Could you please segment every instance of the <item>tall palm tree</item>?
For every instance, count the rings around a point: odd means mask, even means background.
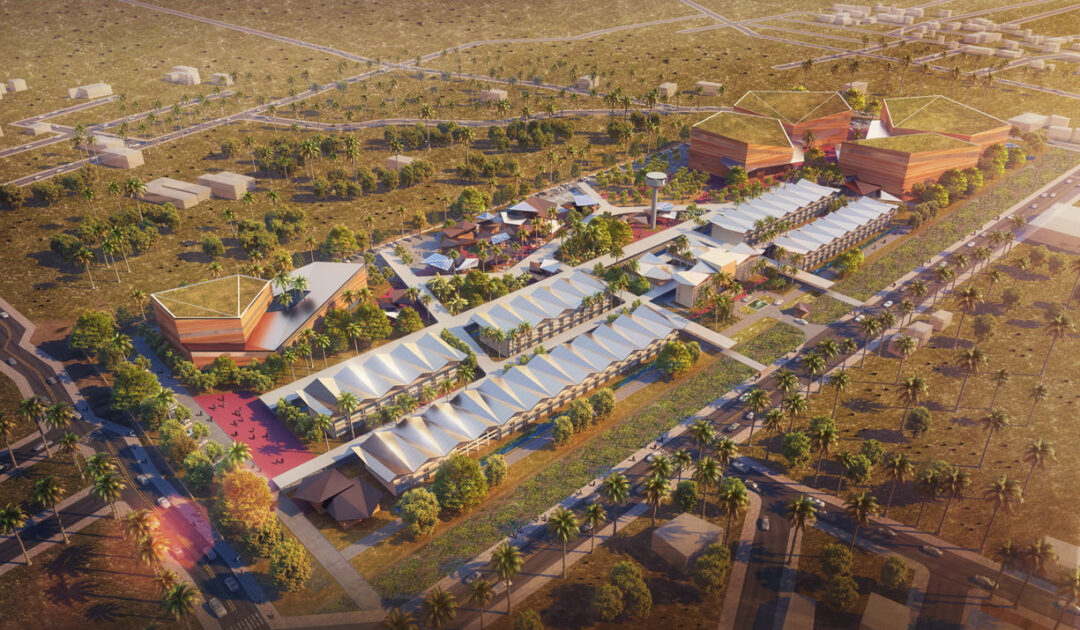
[[[600,492],[612,506],[613,537],[617,537],[618,508],[628,500],[630,491],[629,483],[625,475],[620,472],[610,472],[601,484]]]
[[[900,376],[902,371],[903,364],[908,357],[915,353],[918,348],[918,342],[913,338],[905,334],[901,334],[895,341],[897,350],[900,356],[896,377],[893,383],[899,383]]]
[[[54,430],[67,428],[71,423],[74,418],[74,410],[66,403],[59,402],[48,406],[45,411],[44,415],[45,423],[49,428]]]
[[[119,520],[119,514],[115,503],[120,500],[122,490],[126,487],[125,483],[112,474],[104,474],[94,480],[94,484],[90,492],[97,498],[109,504],[112,510],[114,516],[114,520]]]
[[[812,526],[817,519],[817,509],[811,499],[805,495],[801,495],[796,499],[794,498],[789,500],[785,508],[785,513],[791,525],[793,532],[791,536],[792,542],[788,555],[789,560],[793,553],[798,534],[805,531],[806,526]]]
[[[389,611],[383,620],[382,627],[386,630],[419,630],[419,626],[415,622],[411,614],[400,608],[394,608]]]
[[[778,408],[774,408],[766,412],[763,422],[763,430],[770,433],[780,433],[783,429],[783,425],[784,415],[782,410]],[[767,462],[769,460],[770,452],[766,448],[765,453]]]
[[[1035,383],[1029,392],[1028,397],[1032,399],[1032,403],[1027,421],[1025,427],[1030,426],[1035,408],[1038,403],[1048,398],[1049,390],[1045,384],[1041,383]]]
[[[603,522],[606,516],[603,506],[598,502],[594,501],[585,508],[582,516],[584,525],[588,526],[590,535],[590,554],[595,548],[595,534]]]
[[[1066,305],[1066,309],[1071,309],[1071,302],[1076,293],[1077,286],[1080,284],[1080,257],[1072,260],[1070,267],[1076,273],[1076,277],[1073,284],[1070,289],[1067,299]]]
[[[523,560],[520,550],[507,542],[503,542],[494,551],[490,560],[491,567],[506,585],[507,605],[507,616],[511,611],[511,579],[517,575],[521,568]]]
[[[835,389],[834,400],[831,415],[834,419],[836,416],[836,411],[838,403],[839,395],[849,387],[852,383],[852,379],[850,374],[846,368],[839,368],[830,375],[829,380],[829,384]]]
[[[484,618],[486,610],[486,605],[494,598],[494,590],[491,584],[485,579],[481,577],[475,580],[469,587],[469,602],[480,607],[480,628],[483,630],[484,626]]]
[[[693,459],[689,452],[685,449],[679,449],[670,458],[671,465],[677,477],[677,481],[681,481],[682,479],[683,472],[691,466],[693,462]]]
[[[1011,425],[1011,420],[1007,413],[1002,408],[995,408],[986,416],[981,419],[981,423],[984,429],[987,433],[987,439],[980,458],[979,467],[981,469],[991,440],[994,434],[1006,431]]]
[[[337,398],[336,402],[340,412],[345,415],[348,423],[352,439],[356,438],[353,420],[353,415],[360,405],[360,400],[358,396],[351,392],[342,392]]]
[[[700,418],[692,423],[689,428],[689,432],[691,436],[698,445],[698,459],[702,458],[704,446],[711,444],[715,434],[712,424],[706,418]]]
[[[966,471],[962,471],[953,465],[946,473],[942,475],[939,481],[939,490],[946,495],[946,505],[944,509],[936,531],[937,535],[941,533],[948,512],[954,499],[962,500],[964,491],[969,488],[972,482],[970,474]]]
[[[652,528],[656,528],[656,515],[659,507],[667,498],[669,494],[669,482],[667,478],[659,474],[654,473],[647,478],[643,485],[643,489],[646,501],[652,508]]]
[[[157,571],[156,575],[153,581],[163,595],[173,586],[181,581],[179,575],[171,569],[164,568]]]
[[[920,498],[920,506],[916,521],[915,527],[919,528],[926,503],[937,498],[940,488],[940,482],[939,477],[932,469],[924,469],[917,474],[914,480],[914,487]]]
[[[74,463],[81,476],[83,471],[78,456],[79,437],[75,434],[70,432],[66,432],[59,442],[59,452],[63,455],[71,456]]]
[[[795,393],[799,387],[799,381],[797,375],[786,368],[782,368],[776,372],[774,377],[778,390],[782,392],[785,396]]]
[[[708,494],[709,488],[719,481],[721,472],[718,463],[710,456],[705,456],[700,458],[693,474],[693,480],[702,488],[702,518],[705,518],[706,501]]]
[[[955,297],[958,307],[961,312],[961,316],[954,339],[954,348],[958,342],[961,331],[965,318],[968,313],[973,313],[983,299],[982,292],[978,287],[968,286],[957,291]]]
[[[898,388],[897,395],[901,402],[905,405],[898,429],[902,434],[904,424],[906,421],[908,412],[912,406],[917,406],[921,400],[928,396],[928,386],[924,378],[916,374],[905,379]]]
[[[850,548],[853,549],[856,541],[859,528],[868,524],[869,518],[877,513],[879,508],[876,500],[871,493],[865,491],[860,493],[850,495],[845,502],[845,511],[854,524]]]
[[[748,392],[745,404],[750,411],[754,413],[754,418],[751,422],[751,430],[748,442],[748,446],[752,446],[754,427],[758,419],[771,404],[771,398],[766,390],[759,388],[754,388]]]
[[[21,538],[20,531],[26,524],[27,516],[21,507],[15,504],[8,503],[0,509],[0,533],[7,535],[13,535],[16,539],[24,556],[26,566],[30,566],[32,562]]]
[[[896,488],[900,485],[904,483],[905,479],[913,474],[914,470],[913,464],[906,454],[901,452],[892,455],[883,463],[883,471],[887,480],[892,482],[886,505],[882,516],[887,518],[887,514],[892,502]]]
[[[1066,337],[1075,330],[1074,323],[1067,314],[1061,313],[1047,320],[1044,326],[1045,335],[1050,338],[1050,342],[1046,356],[1040,373],[1040,377],[1044,376],[1049,359],[1058,340]]]
[[[673,470],[673,465],[671,459],[664,455],[658,455],[648,461],[647,470],[649,475],[661,477],[666,480],[671,478]]]
[[[1056,459],[1055,451],[1052,442],[1039,438],[1029,443],[1025,448],[1023,459],[1024,462],[1030,464],[1030,469],[1023,485],[1023,491],[1025,492],[1036,468],[1045,469],[1046,463]]]
[[[1019,505],[1023,499],[1023,492],[1018,481],[1009,478],[1006,473],[990,482],[983,493],[983,497],[992,504],[994,508],[985,533],[980,545],[980,552],[984,549],[993,525],[1000,510],[1004,509],[1006,513],[1011,513],[1014,505]]]
[[[136,554],[139,560],[152,568],[161,566],[170,551],[170,547],[167,540],[151,531],[138,540],[136,550]]]
[[[1062,609],[1057,618],[1053,630],[1057,630],[1060,626],[1065,614],[1080,597],[1080,568],[1075,568],[1066,573],[1065,579],[1057,591],[1057,596],[1063,596],[1066,598],[1061,608]]]
[[[815,353],[807,354],[803,363],[807,371],[808,376],[807,391],[807,399],[811,393],[811,386],[815,378],[819,375],[823,377],[827,367],[827,363],[825,358]]]
[[[799,394],[795,393],[785,397],[782,401],[782,407],[788,414],[790,419],[789,423],[788,432],[792,430],[795,418],[805,412],[808,407],[807,400]]]
[[[737,443],[733,440],[727,437],[722,437],[717,442],[714,448],[715,456],[720,467],[721,475],[725,474],[732,461],[738,457],[739,451]]]
[[[898,320],[896,315],[891,311],[884,311],[877,318],[880,324],[878,355],[884,357],[885,343],[885,336],[889,330],[895,326]]]
[[[990,599],[1000,585],[1000,581],[1005,571],[1011,569],[1022,556],[1022,550],[1013,544],[1011,539],[1005,539],[998,544],[991,553],[991,557],[1000,563],[999,570],[995,578],[990,594]]]
[[[22,420],[29,422],[33,422],[37,427],[43,442],[47,456],[51,458],[52,454],[44,430],[42,419],[47,407],[44,401],[40,398],[36,396],[31,396],[21,400],[17,408],[16,413]]]
[[[422,618],[437,630],[444,628],[457,617],[457,603],[453,595],[445,591],[440,587],[435,587],[424,599],[422,603]]]
[[[727,524],[724,541],[726,545],[730,533],[734,516],[738,513],[745,511],[749,503],[749,498],[746,486],[742,480],[735,477],[726,477],[718,490],[719,504],[727,515]]]
[[[32,487],[31,494],[31,500],[35,503],[47,508],[51,508],[59,526],[65,544],[69,544],[70,540],[67,534],[58,510],[58,504],[64,495],[64,486],[58,482],[54,476],[47,475],[36,480]]]
[[[991,379],[995,386],[994,392],[989,408],[993,408],[995,404],[1000,388],[1009,382],[1011,377],[1011,374],[1007,368],[1000,368],[991,375]]]
[[[234,440],[232,444],[228,448],[226,452],[225,460],[230,468],[238,466],[251,457],[250,447],[245,443]]]
[[[839,440],[839,436],[832,421],[827,423],[821,423],[813,427],[809,434],[810,441],[812,448],[818,449],[819,457],[815,470],[815,474],[813,485],[816,485],[820,472],[821,465],[824,457],[830,454],[831,450]]]
[[[1041,538],[1025,549],[1023,555],[1028,559],[1029,570],[1020,590],[1013,605],[1015,608],[1019,605],[1023,594],[1031,578],[1036,574],[1042,575],[1046,567],[1052,563],[1057,559],[1057,553],[1052,545],[1045,538]]]
[[[158,526],[158,522],[156,518],[149,509],[141,509],[132,511],[126,514],[122,521],[122,530],[125,537],[131,536],[133,540],[138,541],[154,532]]]
[[[580,528],[576,515],[570,510],[562,506],[558,506],[548,518],[547,525],[550,535],[562,544],[562,551],[563,577],[565,580],[567,573],[566,562],[567,544],[579,534]]]
[[[955,364],[963,371],[964,377],[953,412],[958,411],[964,390],[967,382],[970,376],[977,374],[980,368],[988,362],[986,352],[976,346],[974,347],[965,349],[960,352],[955,359]]]
[[[864,336],[864,344],[862,357],[860,360],[859,368],[863,366],[869,346],[870,340],[882,332],[882,325],[881,321],[873,317],[865,317],[859,324],[860,330]]]
[[[183,619],[190,630],[190,616],[201,599],[197,589],[191,584],[187,582],[181,582],[172,586],[165,594],[163,598],[163,606],[167,614],[178,620]]]
[[[12,468],[16,468],[18,465],[14,452],[10,444],[10,436],[15,427],[15,419],[6,413],[0,412],[0,435],[3,439],[5,447],[8,452],[9,457],[12,463]]]

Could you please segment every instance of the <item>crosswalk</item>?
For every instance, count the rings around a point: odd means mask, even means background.
[[[103,434],[102,430],[99,428],[95,428],[89,432],[79,436],[78,442],[85,445],[88,445],[92,442],[97,440],[101,438]]]
[[[259,613],[255,612],[241,619],[232,622],[228,624],[222,624],[223,628],[242,630],[253,630],[261,628],[268,628],[268,625]]]

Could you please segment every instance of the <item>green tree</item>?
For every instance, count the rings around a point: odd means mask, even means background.
[[[613,508],[612,522],[613,526],[613,537],[617,537],[618,508],[628,500],[630,491],[629,483],[625,475],[619,472],[610,472],[602,482],[599,491],[612,506]]]
[[[458,512],[466,511],[479,505],[488,492],[487,480],[478,461],[464,454],[455,454],[441,463],[435,475],[432,490],[443,508]]]
[[[647,502],[652,508],[652,527],[656,528],[656,515],[659,507],[669,496],[668,480],[665,476],[654,473],[647,478],[643,486],[643,491]]]
[[[789,551],[789,559],[794,551],[795,543],[800,532],[805,532],[806,526],[811,526],[817,521],[817,508],[808,496],[801,495],[798,498],[789,500],[785,508],[785,513],[793,531],[792,537],[792,544]]]
[[[896,556],[891,556],[885,562],[882,567],[880,574],[881,582],[890,589],[897,590],[906,588],[910,579],[910,569],[902,559]]]
[[[52,509],[61,532],[65,544],[70,544],[70,540],[67,534],[58,510],[58,504],[64,495],[64,486],[56,480],[55,476],[47,475],[36,480],[33,485],[31,491],[31,500],[35,503]]]
[[[851,548],[853,548],[856,540],[858,531],[860,527],[865,525],[869,522],[869,518],[877,513],[879,508],[875,498],[868,492],[863,492],[850,495],[845,502],[845,510],[849,518],[853,521],[854,525],[851,542]]]
[[[567,543],[574,539],[580,533],[580,527],[576,517],[573,512],[563,506],[558,506],[552,514],[548,517],[547,524],[549,534],[562,545],[563,579],[566,579],[566,563]]]
[[[624,606],[623,602],[624,598],[623,593],[619,588],[611,584],[604,584],[596,591],[591,604],[592,610],[601,621],[612,622],[622,614]]]
[[[825,546],[822,550],[819,560],[825,573],[831,575],[845,575],[850,574],[852,563],[852,554],[850,549],[841,544],[831,543]]]
[[[284,539],[271,551],[269,569],[275,585],[280,589],[286,592],[297,592],[303,589],[312,574],[312,569],[305,548],[297,542],[291,539]]]
[[[444,628],[456,618],[458,605],[454,596],[437,586],[425,597],[422,603],[422,618],[437,630]]]
[[[858,600],[859,596],[857,585],[854,579],[849,575],[834,575],[826,584],[823,602],[831,609],[839,612],[850,610]]]
[[[497,453],[487,456],[484,468],[485,477],[490,488],[498,485],[506,478],[508,470],[507,464],[504,456],[500,454]]]
[[[570,442],[574,434],[574,428],[572,423],[568,416],[564,415],[560,415],[553,420],[552,427],[552,435],[554,443],[559,446],[564,446]]]
[[[484,618],[487,604],[493,599],[495,594],[492,585],[485,579],[480,577],[469,585],[469,602],[480,607],[480,624],[481,630],[484,628]]]
[[[437,497],[430,491],[425,488],[411,488],[404,493],[398,503],[398,507],[403,521],[408,527],[411,534],[415,539],[431,534],[439,520],[440,507]]]
[[[507,542],[503,542],[493,552],[489,564],[496,574],[506,585],[507,605],[507,616],[511,611],[511,579],[517,575],[521,568],[523,560],[520,550]]]
[[[195,586],[187,582],[181,582],[174,585],[165,592],[163,599],[163,607],[166,613],[178,620],[183,619],[190,630],[190,617],[201,598]]]
[[[695,560],[691,573],[694,585],[705,594],[716,596],[720,591],[726,582],[727,575],[730,569],[731,561],[730,553],[727,546],[718,544],[712,544]]]
[[[15,537],[23,553],[26,566],[30,566],[32,562],[21,538],[20,531],[25,525],[27,518],[21,507],[7,502],[0,510],[0,533],[6,535],[10,535]]]
[[[810,440],[803,432],[797,431],[792,431],[784,435],[782,446],[782,453],[788,460],[791,467],[795,467],[805,462],[809,459],[811,450],[810,444]]]

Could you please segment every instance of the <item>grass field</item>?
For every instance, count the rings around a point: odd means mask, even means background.
[[[1068,456],[1068,446],[1079,437],[1075,419],[1080,399],[1075,389],[1077,340],[1075,336],[1058,342],[1044,378],[1038,375],[1049,344],[1041,329],[1046,304],[1063,301],[1075,277],[1065,272],[1049,279],[1042,270],[1026,273],[1004,264],[1008,278],[1003,285],[1017,284],[1025,294],[1021,305],[1006,313],[1000,304],[1001,286],[996,289],[990,303],[981,305],[977,312],[995,315],[999,331],[979,346],[988,354],[988,364],[968,381],[958,412],[954,410],[963,380],[954,363],[958,350],[952,346],[958,320],[905,362],[902,377],[918,374],[928,381],[929,396],[926,403],[933,416],[929,432],[917,437],[897,432],[904,405],[897,399],[897,359],[869,354],[864,368],[851,370],[854,385],[841,396],[836,421],[841,440],[832,452],[857,451],[862,441],[872,438],[882,441],[888,450],[903,450],[917,467],[942,459],[971,474],[973,483],[962,501],[953,501],[941,535],[960,546],[977,548],[986,530],[992,506],[981,499],[984,488],[994,478],[1004,474],[1023,483],[1031,469],[1022,459],[1025,445],[1038,438],[1054,443],[1058,459],[1047,464],[1046,470],[1036,470],[1024,496],[1024,505],[1016,516],[1000,514],[987,544],[1008,537],[1026,543],[1046,533],[1080,545],[1080,518],[1069,499],[1080,476],[1080,463]],[[888,516],[912,525],[917,521],[920,505],[910,483],[899,488]],[[987,436],[981,425],[991,403],[1009,413],[1013,428],[992,437],[983,467],[979,462]],[[831,412],[835,392],[828,386],[824,394],[812,396],[804,418]],[[928,503],[920,525],[934,532],[944,510],[945,500]],[[1003,366],[1011,372],[1011,379],[996,396],[989,374]],[[1031,387],[1040,382],[1048,387],[1050,396],[1032,411]],[[869,487],[884,505],[890,487],[876,474]],[[821,486],[836,490],[835,464],[825,462]],[[816,452],[810,463],[790,472],[806,481],[812,481]],[[971,317],[961,333],[960,348],[971,347]],[[1019,245],[1009,257],[1009,262],[1026,253],[1027,245]],[[769,437],[766,442],[775,448],[779,438]],[[773,451],[772,459],[775,465],[784,465]],[[986,282],[978,280],[985,293]],[[805,419],[795,423],[805,427]]]
[[[732,349],[766,365],[770,364],[780,357],[795,349],[805,341],[806,336],[801,330],[790,325],[768,317],[765,317],[740,331],[732,337],[739,343]]]
[[[726,590],[712,595],[702,594],[693,584],[688,575],[672,568],[667,561],[652,550],[651,518],[641,517],[620,528],[618,538],[597,545],[596,549],[569,567],[567,578],[553,580],[523,601],[514,605],[517,610],[534,610],[540,613],[546,628],[595,628],[600,629],[633,627],[656,628],[677,624],[681,628],[714,628],[719,619]],[[608,583],[611,567],[628,559],[642,566],[645,580],[652,594],[653,604],[649,615],[642,619],[622,618],[610,623],[600,621],[591,610],[591,601],[601,586]],[[679,514],[670,503],[658,510],[657,527]],[[727,518],[710,513],[708,520],[722,527],[727,527]],[[504,616],[500,616],[492,628],[512,628]],[[733,531],[741,531],[742,516],[733,519]]]
[[[803,297],[800,301],[808,302],[812,307],[811,313],[806,318],[809,322],[819,324],[827,324],[832,322],[851,310],[851,305],[826,295],[820,295],[816,296],[808,295]]]
[[[71,546],[57,545],[35,557],[30,567],[17,567],[0,578],[0,606],[4,611],[4,618],[0,625],[11,628],[30,627],[76,628],[93,626],[134,630],[150,626],[165,629],[185,628],[184,624],[165,616],[161,608],[160,592],[152,582],[153,574],[144,564],[136,564],[133,570],[131,543],[122,538],[120,528],[110,517],[102,519],[71,535]]]
[[[571,444],[559,450],[542,450],[512,466],[508,481],[476,511],[440,525],[431,539],[416,544],[403,531],[353,559],[352,564],[366,576],[383,596],[396,599],[406,597],[425,588],[496,542],[512,530],[529,521],[647,443],[660,433],[674,426],[678,419],[699,409],[718,395],[749,376],[749,369],[726,358],[715,356],[703,362],[690,374],[673,382],[660,382],[640,390],[619,402],[611,419],[576,436]]]
[[[12,443],[37,430],[33,422],[20,419],[16,412],[22,396],[14,382],[5,376],[0,376],[0,412],[15,420],[15,426],[8,438]],[[3,455],[0,455],[0,462],[10,464],[10,459],[2,459]]]
[[[0,485],[0,505],[11,503],[21,506],[28,515],[36,514],[51,508],[31,502],[31,490],[37,480],[50,475],[63,487],[60,500],[77,492],[88,484],[77,471],[71,457],[59,454],[53,446],[54,457],[50,459],[43,459],[19,474],[4,480]],[[3,462],[10,465],[5,452]]]

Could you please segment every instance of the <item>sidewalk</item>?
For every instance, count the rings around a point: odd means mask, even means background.
[[[732,563],[726,588],[725,597],[717,630],[729,630],[733,629],[744,584],[749,566],[750,556],[753,546],[752,542],[756,531],[756,523],[759,517],[762,505],[762,500],[760,494],[753,492],[747,492],[750,501],[746,512],[737,547],[732,557]]]

